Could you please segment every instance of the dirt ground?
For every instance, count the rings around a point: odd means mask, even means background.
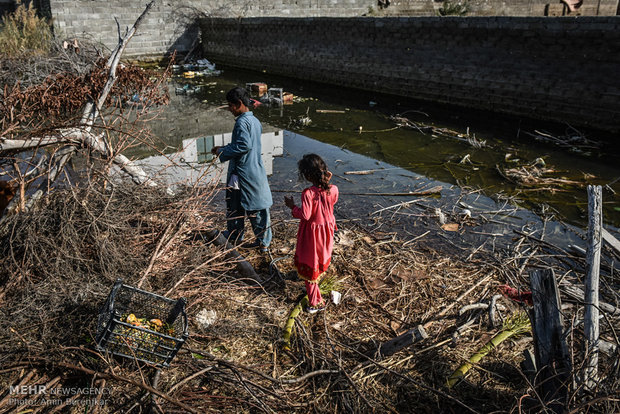
[[[340,220],[326,286],[341,293],[343,300],[314,315],[301,312],[295,320],[288,350],[282,337],[289,314],[305,295],[304,283],[297,279],[292,263],[297,222],[280,209],[273,209],[274,240],[269,255],[241,247],[235,249],[252,265],[263,282],[259,284],[241,274],[228,249],[210,242],[207,231],[224,227],[223,211],[213,208],[213,188],[168,197],[152,189],[128,189],[94,186],[54,193],[39,210],[4,219],[0,224],[0,313],[0,412],[140,413],[145,412],[353,412],[544,412],[531,372],[521,366],[525,350],[534,350],[530,329],[499,343],[449,388],[446,379],[492,338],[532,307],[501,294],[501,284],[529,291],[528,270],[544,264],[565,280],[580,279],[583,259],[567,258],[551,247],[525,236],[516,237],[511,250],[491,251],[486,248],[451,253],[423,239],[402,241],[396,233],[368,231],[354,221]],[[189,336],[168,367],[159,369],[146,363],[111,355],[95,347],[100,310],[118,277],[126,284],[173,299],[185,297]],[[581,332],[576,324],[583,307],[563,294],[564,318],[573,328],[567,338],[572,364],[568,409],[572,412],[618,412],[619,371],[617,354],[600,354],[601,380],[593,391],[583,392],[578,376],[583,359]],[[413,330],[427,334],[389,356],[377,354],[380,345]],[[618,318],[608,315],[601,328],[601,336],[617,344]],[[605,286],[617,284],[612,265],[611,276],[605,274]],[[435,225],[433,232],[445,231]]]

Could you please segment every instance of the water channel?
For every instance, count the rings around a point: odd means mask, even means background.
[[[620,223],[620,152],[612,137],[603,133],[579,130],[568,124],[547,123],[424,103],[390,96],[317,84],[260,73],[221,68],[221,75],[188,78],[177,72],[170,85],[171,102],[160,118],[152,123],[153,131],[163,140],[161,149],[170,154],[183,150],[183,140],[231,132],[234,121],[230,113],[218,107],[224,104],[224,93],[233,86],[254,82],[262,82],[292,93],[295,97],[292,103],[278,106],[260,105],[253,111],[263,124],[264,132],[276,132],[277,141],[285,147],[274,153],[273,174],[270,179],[275,200],[280,201],[279,192],[302,189],[296,179],[295,162],[304,152],[316,152],[325,157],[336,175],[335,181],[343,195],[343,214],[371,221],[373,212],[413,199],[401,194],[442,185],[441,199],[424,197],[414,201],[418,208],[434,211],[437,207],[448,215],[448,221],[468,212],[486,214],[485,225],[475,231],[479,238],[490,235],[510,235],[505,224],[513,220],[512,227],[542,226],[540,217],[546,216],[553,224],[546,229],[564,243],[571,240],[577,242],[587,223],[587,204],[586,185],[591,184],[603,185],[603,209],[605,226],[615,234]],[[531,186],[519,185],[501,172],[524,170],[533,165],[547,169],[546,176],[561,181]],[[412,238],[419,236],[424,228],[416,229],[416,220],[423,215],[391,207],[383,212],[392,213],[393,225]],[[548,134],[553,137],[563,136],[587,136],[587,145],[561,146],[536,139],[531,135]],[[418,129],[401,127],[390,117],[396,115],[407,117]],[[372,174],[358,175],[350,172],[372,170]],[[366,193],[399,194],[372,197]]]

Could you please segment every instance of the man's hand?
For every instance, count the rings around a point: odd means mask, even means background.
[[[295,207],[295,203],[294,202],[293,197],[289,197],[285,196],[284,199],[285,205],[291,209],[292,209]]]
[[[217,156],[218,154],[219,149],[220,151],[221,146],[214,146],[213,148],[212,146],[211,152],[212,154]]]

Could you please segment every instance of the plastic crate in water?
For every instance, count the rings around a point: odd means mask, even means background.
[[[188,323],[185,311],[186,299],[174,300],[126,285],[119,278],[114,285],[98,317],[96,343],[98,351],[106,351],[115,355],[145,362],[163,367],[167,367],[188,337]],[[162,333],[121,321],[129,314],[134,314],[137,318],[152,319],[159,319],[171,329],[167,333]]]

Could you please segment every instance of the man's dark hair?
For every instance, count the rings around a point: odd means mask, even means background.
[[[246,107],[251,107],[251,101],[247,90],[241,87],[236,87],[228,91],[226,95],[226,101],[236,105],[242,102]]]

